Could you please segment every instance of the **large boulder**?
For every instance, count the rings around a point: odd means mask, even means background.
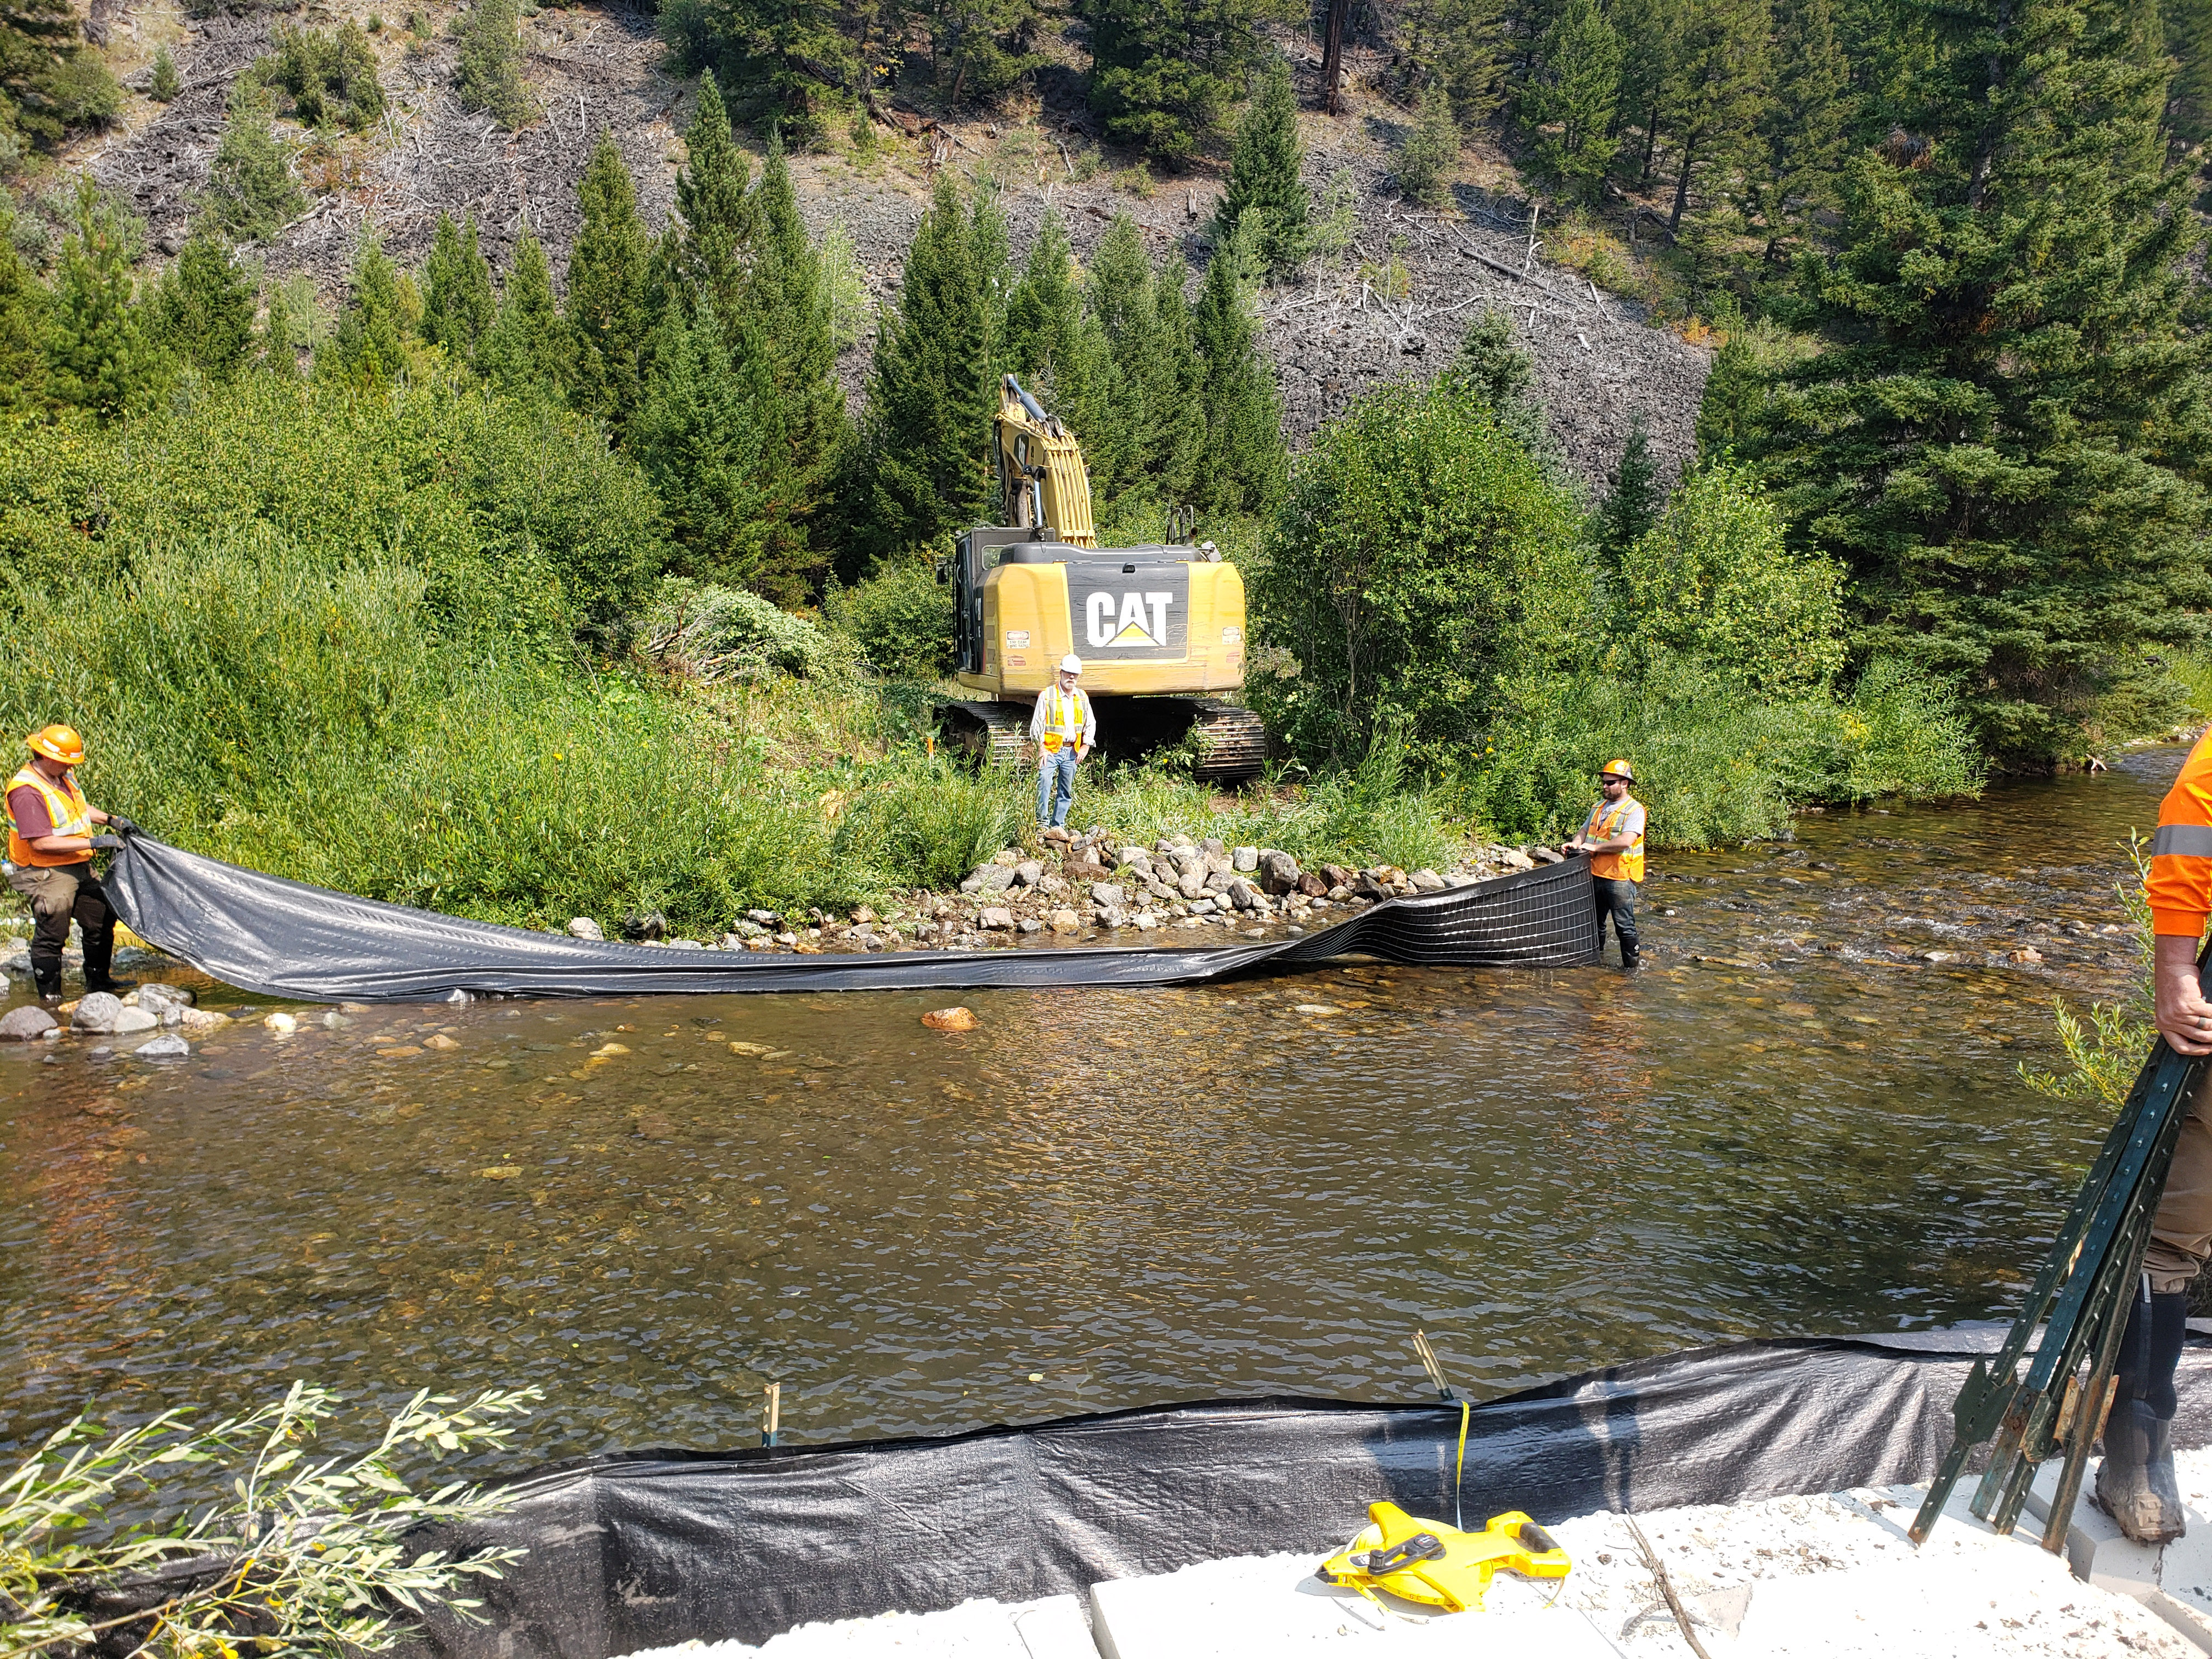
[[[1262,852],[1259,863],[1260,885],[1269,895],[1282,896],[1296,890],[1302,872],[1295,859],[1286,853],[1275,850]]]
[[[1331,890],[1331,883],[1324,877],[1308,871],[1300,877],[1297,888],[1298,892],[1310,898],[1324,898]]]
[[[1260,893],[1251,884],[1241,879],[1231,880],[1227,891],[1227,898],[1236,909],[1249,910],[1255,908],[1260,903]]]
[[[962,893],[988,896],[1004,892],[1013,884],[1015,872],[1012,867],[994,862],[981,866],[958,884]]]
[[[1235,872],[1249,874],[1257,870],[1259,849],[1252,846],[1241,846],[1234,849],[1232,856],[1232,868]]]
[[[90,1034],[108,1034],[117,1030],[118,1021],[125,1010],[118,996],[106,993],[90,993],[80,1001],[71,1016],[72,1030]]]
[[[1041,861],[1025,860],[1016,866],[1013,872],[1014,882],[1018,884],[1031,887],[1038,885],[1043,878],[1043,866]]]
[[[39,1040],[58,1025],[57,1020],[43,1008],[33,1004],[14,1008],[0,1018],[0,1041],[17,1042]]]
[[[1208,873],[1200,860],[1194,866],[1182,871],[1175,884],[1177,890],[1185,900],[1194,899],[1205,891]]]
[[[143,1007],[125,1006],[118,1011],[109,1030],[118,1035],[129,1035],[155,1030],[161,1024],[159,1013]]]
[[[1410,879],[1416,889],[1426,894],[1445,890],[1447,884],[1441,876],[1431,869],[1425,868],[1412,873]]]
[[[137,1006],[158,1012],[164,1006],[185,1007],[194,1006],[195,994],[189,989],[161,981],[148,981],[134,994]]]

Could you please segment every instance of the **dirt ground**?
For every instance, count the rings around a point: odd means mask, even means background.
[[[1647,321],[1643,307],[1550,261],[1509,166],[1471,146],[1448,210],[1416,210],[1401,199],[1389,171],[1399,113],[1384,100],[1356,93],[1346,115],[1319,114],[1316,64],[1290,42],[1306,99],[1307,178],[1318,203],[1333,185],[1351,199],[1346,245],[1261,297],[1263,344],[1279,372],[1286,431],[1297,447],[1363,389],[1395,378],[1435,373],[1484,308],[1506,309],[1531,356],[1556,440],[1581,479],[1600,490],[1639,416],[1669,477],[1687,460],[1710,353]],[[527,72],[542,105],[539,118],[517,134],[462,109],[453,90],[455,5],[427,6],[431,40],[413,41],[398,8],[374,34],[392,108],[373,130],[307,148],[300,168],[312,191],[310,210],[257,252],[272,277],[306,272],[334,305],[364,228],[404,264],[425,257],[440,212],[477,215],[486,253],[501,269],[526,227],[546,244],[558,275],[578,221],[574,188],[599,132],[611,131],[637,179],[642,211],[658,227],[669,215],[693,89],[663,71],[649,13],[614,4],[543,9],[525,21]],[[817,233],[842,222],[878,302],[895,295],[902,258],[940,167],[995,183],[1020,260],[1048,206],[1060,211],[1079,255],[1087,255],[1117,213],[1129,212],[1158,256],[1179,247],[1197,278],[1223,172],[1217,158],[1169,175],[1102,144],[1072,76],[1049,74],[996,113],[938,125],[908,114],[908,133],[879,126],[865,150],[835,129],[823,149],[793,158],[803,210]],[[73,161],[133,203],[159,255],[180,246],[218,145],[230,82],[266,48],[274,15],[262,11],[190,20],[163,0],[120,15],[113,57],[133,95],[121,127],[80,143]],[[166,106],[143,95],[155,46],[173,52],[185,90]],[[316,27],[372,15],[366,6],[313,4],[291,17]],[[842,360],[841,375],[856,406],[868,373],[866,337]]]

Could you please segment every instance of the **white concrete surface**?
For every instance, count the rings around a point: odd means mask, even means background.
[[[1213,1560],[1165,1575],[1098,1583],[1091,1589],[1092,1630],[1102,1659],[1234,1659],[1316,1649],[1377,1653],[1482,1655],[1501,1659],[1619,1659],[1619,1651],[1579,1613],[1548,1602],[1553,1586],[1498,1578],[1482,1610],[1448,1614],[1389,1597],[1386,1607],[1313,1577],[1319,1559],[1308,1553]]]
[[[2093,1503],[2094,1462],[2070,1521],[2067,1542],[2069,1560],[2076,1575],[2099,1588],[2131,1597],[2166,1621],[2201,1652],[2212,1654],[2212,1449],[2177,1453],[2176,1473],[2184,1499],[2188,1530],[2183,1538],[2162,1547],[2146,1547],[2124,1538],[2115,1522]],[[2047,1500],[2056,1484],[2060,1465],[2055,1462],[2043,1468],[2027,1505],[2038,1536],[2048,1516]]]
[[[863,1656],[896,1656],[896,1659],[1098,1659],[1080,1599],[1066,1595],[1013,1604],[978,1598],[946,1611],[924,1614],[892,1612],[872,1618],[805,1625],[754,1646],[733,1641],[688,1643],[638,1652],[628,1659],[844,1659]]]

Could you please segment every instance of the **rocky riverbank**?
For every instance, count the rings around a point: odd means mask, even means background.
[[[1136,942],[1153,933],[1224,932],[1253,940],[1322,926],[1383,898],[1440,891],[1560,859],[1550,847],[1486,847],[1447,871],[1405,871],[1388,864],[1357,868],[1324,862],[1308,867],[1283,850],[1176,836],[1143,847],[1097,830],[1048,841],[1040,854],[1011,847],[969,873],[953,893],[914,891],[879,912],[864,904],[846,915],[815,908],[800,913],[748,910],[720,940],[668,938],[664,920],[650,914],[625,918],[616,936],[668,948],[812,953],[1009,946],[1046,933],[1060,943]],[[579,916],[567,925],[571,935],[596,939],[611,936],[598,920]]]

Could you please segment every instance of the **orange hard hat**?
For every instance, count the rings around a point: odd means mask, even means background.
[[[1634,775],[1630,762],[1624,758],[1615,758],[1608,763],[1599,773],[1599,778],[1617,777],[1632,782]]]
[[[64,765],[74,767],[82,763],[85,752],[82,739],[75,728],[55,723],[31,734],[26,739],[27,747],[35,753]]]

